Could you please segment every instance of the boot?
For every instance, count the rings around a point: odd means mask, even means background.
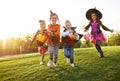
[[[104,56],[103,52],[101,50],[100,54],[100,58],[103,58]]]

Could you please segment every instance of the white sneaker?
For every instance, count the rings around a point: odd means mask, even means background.
[[[50,59],[47,64],[48,67],[50,67],[52,63],[52,61]]]
[[[40,65],[44,64],[41,60]]]
[[[73,64],[69,64],[73,67],[76,66],[72,63]]]
[[[70,63],[70,58],[67,58],[67,63]]]
[[[54,66],[57,67],[59,65],[56,63],[54,63]]]

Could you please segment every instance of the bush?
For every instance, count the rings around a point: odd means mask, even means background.
[[[82,48],[91,47],[94,45],[89,41],[91,40],[85,40],[87,41],[83,41],[81,45]]]
[[[108,45],[112,46],[116,45],[120,45],[120,32],[117,33],[112,35],[108,38]]]
[[[80,48],[81,44],[81,43],[80,39],[79,41],[76,41],[74,45],[74,48]]]

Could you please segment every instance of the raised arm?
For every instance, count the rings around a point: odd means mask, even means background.
[[[100,24],[104,30],[108,31],[112,31],[104,25],[103,24],[100,20]]]
[[[91,21],[89,21],[89,24],[85,27],[85,31],[87,31],[89,28],[91,24]]]
[[[35,39],[39,31],[40,30],[38,30],[32,40],[30,44],[30,46],[31,46]]]

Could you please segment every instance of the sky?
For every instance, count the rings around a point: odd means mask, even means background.
[[[46,27],[49,23],[49,18],[50,14],[49,10],[51,10],[56,13],[58,14],[61,26],[61,27],[65,25],[64,24],[65,20],[70,20],[72,24],[72,26],[77,26],[77,32],[82,33],[83,33],[83,30],[79,27],[81,27],[88,24],[88,20],[87,20],[85,15],[87,10],[95,7],[102,12],[103,16],[102,21],[108,28],[116,30],[120,30],[120,15],[119,17],[120,11],[120,4],[119,6],[120,0],[0,0],[0,38],[7,38],[12,36],[16,37],[15,36],[19,35],[19,33],[35,33],[39,28],[39,24],[38,20],[40,20],[41,19],[46,21]]]

